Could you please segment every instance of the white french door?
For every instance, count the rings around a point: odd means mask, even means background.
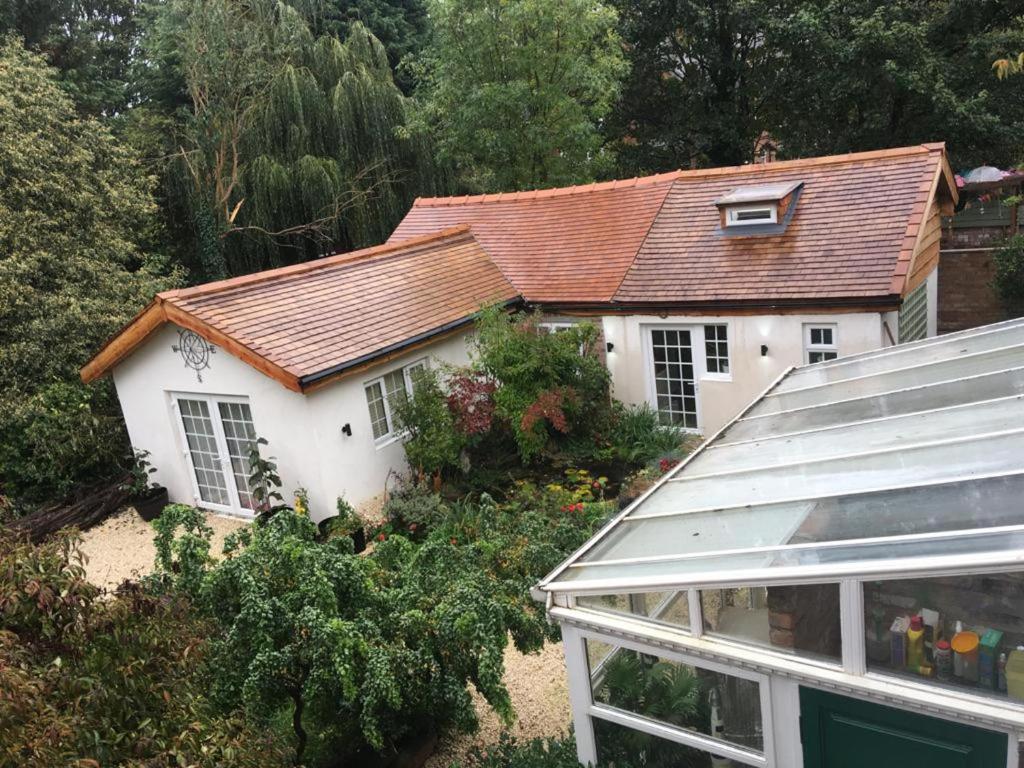
[[[249,405],[245,398],[186,394],[175,394],[172,399],[182,437],[183,455],[192,479],[195,502],[198,506],[235,514],[252,515],[255,504],[248,487],[250,468],[248,457],[250,447],[257,437]]]
[[[658,326],[650,328],[648,333],[649,387],[649,401],[658,413],[660,423],[665,426],[674,426],[689,430],[699,430],[697,371],[695,340],[699,346],[703,339],[695,339],[694,327],[682,327]]]

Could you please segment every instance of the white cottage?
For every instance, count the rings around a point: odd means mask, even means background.
[[[288,488],[303,486],[310,492],[315,520],[330,515],[339,494],[359,506],[381,493],[392,470],[404,470],[404,454],[392,421],[390,401],[411,386],[411,371],[434,360],[457,364],[467,361],[466,337],[479,306],[494,302],[537,308],[547,316],[550,329],[587,319],[600,326],[616,397],[628,403],[649,402],[665,422],[698,432],[715,432],[788,366],[832,359],[934,334],[936,277],[941,215],[956,203],[955,185],[941,144],[730,168],[680,171],[644,178],[533,192],[418,200],[386,245],[160,295],[81,371],[86,382],[112,372],[132,444],[148,450],[172,499],[234,514],[249,514],[244,444],[254,433],[268,439]]]

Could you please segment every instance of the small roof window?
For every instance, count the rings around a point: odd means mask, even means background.
[[[722,214],[722,227],[730,227],[779,224],[781,215],[786,211],[788,198],[801,186],[802,182],[787,182],[774,184],[739,187],[714,202]]]

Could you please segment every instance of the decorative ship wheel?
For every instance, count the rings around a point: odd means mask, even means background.
[[[196,370],[198,381],[202,382],[201,371],[209,367],[211,355],[216,352],[216,348],[192,330],[179,330],[179,343],[172,346],[172,350],[180,354],[186,367]]]

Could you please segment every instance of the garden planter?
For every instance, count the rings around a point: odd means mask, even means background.
[[[155,520],[169,503],[167,489],[161,486],[157,486],[150,489],[146,495],[131,501],[134,507],[142,519],[148,522]]]

